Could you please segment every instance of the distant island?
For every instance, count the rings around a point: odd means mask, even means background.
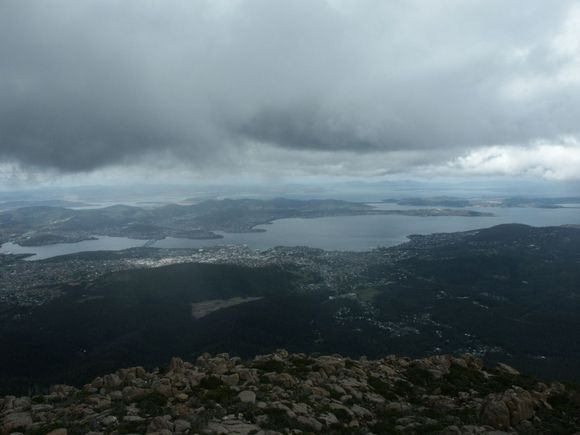
[[[394,203],[398,205],[405,206],[438,207],[455,207],[459,208],[468,207],[516,207],[539,208],[564,208],[568,204],[573,204],[580,209],[580,197],[563,197],[545,198],[523,197],[513,197],[493,199],[469,199],[447,196],[436,196],[434,197],[416,197],[382,200],[386,203]]]
[[[121,205],[90,209],[77,209],[49,206],[22,207],[0,212],[0,242],[13,242],[23,246],[39,246],[60,243],[72,243],[100,236],[126,237],[147,240],[157,240],[169,237],[196,239],[215,239],[224,237],[216,232],[238,233],[264,231],[255,227],[285,218],[309,218],[366,215],[445,216],[475,217],[493,215],[479,211],[438,208],[431,208],[408,210],[380,210],[368,204],[328,199],[324,200],[297,200],[278,198],[269,200],[243,199],[210,200],[190,205],[167,205],[155,208],[142,208],[133,206]]]

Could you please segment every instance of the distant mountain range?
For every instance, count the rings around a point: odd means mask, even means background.
[[[446,207],[519,207],[542,208],[560,208],[571,205],[580,208],[580,197],[566,197],[544,198],[522,197],[514,197],[494,199],[468,199],[446,196],[436,196],[434,197],[416,197],[397,199],[385,199],[384,202],[389,203],[394,203],[404,206],[414,206],[435,207],[439,206]]]
[[[79,207],[86,207],[91,205],[86,203],[77,201],[57,200],[18,200],[16,201],[8,201],[0,202],[0,211],[4,210],[8,210],[26,207],[64,207],[68,208]]]

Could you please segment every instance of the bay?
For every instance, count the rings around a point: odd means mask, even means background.
[[[26,253],[35,254],[29,260],[37,260],[84,251],[118,250],[147,245],[160,248],[200,248],[218,245],[245,245],[254,249],[266,249],[278,246],[305,246],[330,250],[341,250],[362,251],[372,249],[380,246],[387,247],[403,243],[410,234],[425,234],[473,230],[505,223],[521,223],[536,226],[551,226],[569,224],[580,224],[580,208],[569,207],[552,209],[532,208],[472,208],[472,210],[494,213],[494,216],[467,217],[453,216],[414,216],[386,215],[329,217],[310,219],[293,218],[277,220],[270,224],[256,226],[265,232],[241,233],[220,233],[224,239],[198,240],[175,238],[168,238],[154,242],[121,237],[100,237],[96,240],[90,240],[74,243],[65,243],[36,247],[23,247],[9,242],[0,247],[0,253]],[[395,204],[379,203],[373,205],[379,209],[417,209],[426,207],[399,206]]]

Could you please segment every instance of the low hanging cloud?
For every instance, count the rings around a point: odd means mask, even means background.
[[[559,165],[553,149],[538,147],[539,141],[556,143],[561,137],[580,138],[580,2],[573,0],[548,3],[543,0],[441,0],[436,3],[426,0],[208,0],[40,1],[0,1],[0,159],[29,167],[64,172],[89,171],[113,165],[120,166],[162,156],[191,166],[193,171],[221,172],[244,167],[259,171],[316,172],[315,165],[328,173],[405,172],[432,162],[440,167],[484,173],[498,146],[513,159],[524,158],[513,149],[532,150],[551,161],[540,175],[556,178],[570,175],[567,167]]]
[[[580,144],[574,139],[568,138],[559,143],[537,143],[530,146],[491,146],[476,150],[438,166],[425,167],[424,170],[439,175],[481,175],[492,176],[503,175],[531,177],[538,177],[549,180],[557,180],[580,179]]]

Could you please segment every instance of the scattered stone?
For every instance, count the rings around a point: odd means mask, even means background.
[[[122,385],[124,383],[123,382],[120,377],[116,374],[108,374],[103,377],[103,386],[108,389],[114,389]]]
[[[58,429],[47,429],[48,435],[124,433],[174,434],[289,435],[304,433],[343,433],[380,434],[385,428],[403,433],[441,433],[447,435],[479,434],[496,435],[520,433],[580,433],[580,387],[558,383],[538,383],[532,388],[516,369],[501,363],[496,371],[512,376],[509,387],[502,387],[493,371],[484,369],[481,360],[468,353],[460,357],[436,356],[420,359],[391,356],[378,360],[353,360],[339,356],[311,356],[278,351],[246,362],[226,354],[214,356],[205,353],[193,364],[178,358],[172,358],[167,372],[147,371],[141,367],[127,368],[95,379],[80,390],[66,385],[55,385],[46,396],[0,397],[0,434],[41,433],[48,423],[61,422]]]
[[[125,422],[132,423],[139,423],[145,421],[145,418],[142,417],[137,415],[127,415],[123,417],[123,421]]]
[[[222,375],[221,379],[226,385],[230,386],[234,386],[238,384],[240,379],[240,378],[239,374],[235,373],[234,374],[228,375]]]
[[[225,421],[211,421],[208,423],[206,433],[211,434],[216,434],[220,435],[224,434],[249,435],[250,433],[254,433],[260,430],[260,427],[249,423],[237,420],[227,420]]]
[[[514,368],[506,364],[499,362],[496,366],[498,370],[499,371],[506,374],[515,376],[520,375],[520,372]]]
[[[188,431],[191,427],[191,423],[185,420],[181,419],[177,419],[174,423],[174,428],[175,432],[184,432]]]
[[[163,430],[167,430],[172,431],[174,427],[173,423],[171,421],[171,416],[158,416],[153,418],[149,424],[148,428],[148,432],[159,432]]]
[[[255,392],[249,390],[245,390],[241,392],[238,395],[239,400],[244,403],[250,403],[254,404],[256,400],[256,396]]]
[[[118,424],[118,420],[117,417],[111,415],[104,417],[101,421],[101,423],[105,426],[113,426]]]
[[[175,395],[175,398],[180,401],[187,401],[189,397],[187,394],[183,393],[179,393]]]
[[[2,426],[5,432],[9,433],[14,431],[18,429],[22,429],[26,430],[32,425],[33,421],[31,414],[28,412],[19,412],[15,413],[11,413],[4,417]]]
[[[512,426],[516,426],[524,421],[534,417],[536,403],[528,391],[516,387],[516,388],[508,390],[501,394],[493,394],[488,397],[481,410],[481,418],[483,423],[500,429]]]
[[[311,416],[307,416],[301,415],[302,416],[298,416],[296,420],[299,424],[304,426],[317,432],[321,431],[323,427],[323,424],[315,418]]]

